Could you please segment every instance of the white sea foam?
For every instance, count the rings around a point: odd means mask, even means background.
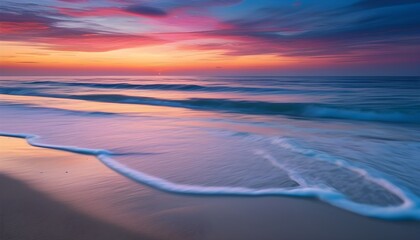
[[[87,155],[92,155],[96,156],[102,154],[113,154],[109,151],[100,149],[93,149],[83,148],[72,146],[61,146],[42,143],[37,142],[36,140],[40,138],[39,136],[30,134],[12,133],[8,133],[0,132],[0,136],[2,136],[20,138],[26,139],[29,144],[36,147],[39,147],[52,149],[65,151],[70,152]]]
[[[398,197],[402,200],[402,204],[394,207],[377,207],[370,205],[361,204],[349,201],[349,202],[341,200],[340,201],[328,202],[332,204],[358,213],[364,214],[358,211],[367,212],[375,216],[379,216],[383,218],[386,218],[387,213],[398,216],[397,212],[402,214],[408,209],[412,209],[415,214],[420,215],[420,199],[409,191],[407,190],[403,190],[390,182],[378,173],[371,173],[364,169],[354,166],[344,159],[324,152],[303,147],[295,140],[287,138],[277,137],[278,138],[273,138],[271,142],[276,145],[293,152],[305,155],[315,159],[331,163],[343,168],[345,168],[359,175],[367,180],[380,186]],[[383,213],[381,209],[384,209]]]
[[[286,165],[281,163],[278,161],[271,155],[265,151],[263,150],[257,150],[253,153],[262,157],[268,161],[271,165],[277,168],[287,172],[289,177],[294,181],[300,185],[300,186],[305,187],[309,186],[309,185],[305,179],[297,172],[295,171],[291,168]]]
[[[403,200],[403,204],[396,206],[389,206],[385,207],[368,205],[354,202],[348,199],[345,195],[331,190],[318,187],[309,187],[303,186],[296,188],[276,188],[256,189],[241,187],[212,187],[181,184],[174,183],[158,177],[150,175],[140,171],[135,170],[115,160],[111,157],[113,153],[107,150],[82,148],[69,146],[60,146],[38,142],[40,138],[35,135],[28,134],[0,133],[0,136],[22,138],[26,139],[29,144],[33,146],[71,152],[96,156],[99,160],[111,169],[122,175],[142,184],[152,187],[159,190],[173,193],[182,194],[211,195],[229,195],[252,196],[284,196],[307,197],[317,198],[334,206],[356,213],[367,216],[391,220],[398,219],[411,219],[420,220],[420,202],[417,197],[409,192],[394,185],[384,179],[374,178],[368,174],[368,178],[374,181],[399,196]],[[289,143],[288,145],[280,141],[286,148],[307,154],[317,157],[322,156],[307,149],[297,148]],[[271,157],[268,160],[277,166],[283,168],[284,166],[277,164],[275,159]],[[358,169],[356,168],[345,164],[346,167]],[[367,174],[367,172],[360,172],[360,174]],[[300,179],[296,179],[304,185]],[[258,152],[262,154],[265,152]]]

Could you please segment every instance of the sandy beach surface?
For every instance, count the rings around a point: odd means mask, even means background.
[[[55,150],[32,147],[22,139],[0,137],[0,239],[10,240],[85,239],[168,239],[172,240],[205,239],[225,240],[283,239],[287,240],[300,239],[335,239],[376,239],[380,240],[393,239],[420,239],[420,222],[406,221],[387,221],[364,217],[335,208],[313,199],[302,199],[279,197],[261,197],[197,196],[170,194],[158,191],[134,182],[110,170],[92,156],[81,155]]]

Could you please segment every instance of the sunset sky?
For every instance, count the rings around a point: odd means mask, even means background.
[[[420,0],[338,0],[332,1],[276,0],[94,0],[0,0],[0,75],[159,75],[276,75],[420,75]]]

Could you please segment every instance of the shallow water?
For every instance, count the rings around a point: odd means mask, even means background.
[[[0,83],[0,131],[5,135],[27,138],[30,144],[97,156],[108,167],[140,183],[165,191],[176,193],[211,195],[287,195],[299,197],[314,197],[338,207],[368,216],[391,219],[411,218],[420,220],[420,78],[412,77],[2,77]]]

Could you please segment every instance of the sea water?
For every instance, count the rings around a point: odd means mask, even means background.
[[[262,196],[260,195],[308,197],[363,215],[387,219],[420,219],[420,77],[264,77],[252,76],[222,77],[160,76],[156,77],[1,77],[0,82],[0,135],[24,138],[33,146],[92,155],[114,171],[141,184],[175,194]]]

